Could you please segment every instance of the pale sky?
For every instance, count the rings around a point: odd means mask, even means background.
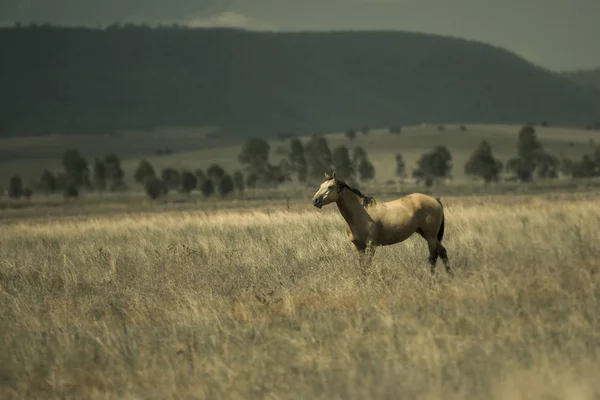
[[[413,31],[440,34],[477,40],[506,48],[541,66],[553,70],[565,70],[600,67],[600,0],[0,0],[0,25],[11,25],[18,20],[22,23],[49,23],[57,25],[107,25],[114,22],[141,22],[153,25],[160,23],[178,23],[193,26],[229,26],[257,30],[291,31],[306,30],[368,30],[375,29]]]

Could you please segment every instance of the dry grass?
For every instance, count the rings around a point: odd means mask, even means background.
[[[445,200],[447,216],[446,245],[457,276],[449,280],[440,264],[435,278],[428,273],[426,245],[418,238],[377,251],[372,276],[362,279],[352,250],[344,234],[343,221],[334,208],[305,211],[244,211],[143,213],[134,217],[101,215],[73,220],[44,221],[34,220],[5,225],[0,232],[0,398],[66,398],[115,399],[170,398],[195,399],[298,398],[355,399],[378,398],[474,399],[591,399],[600,397],[599,364],[600,332],[599,202],[590,198],[550,199],[532,198]]]

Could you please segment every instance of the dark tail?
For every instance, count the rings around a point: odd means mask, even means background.
[[[442,218],[442,220],[441,225],[437,234],[437,238],[440,242],[443,240],[445,227],[445,217],[443,213]],[[442,213],[443,211],[443,205],[441,202],[440,198],[435,198],[442,207]]]

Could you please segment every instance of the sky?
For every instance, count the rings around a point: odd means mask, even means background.
[[[9,26],[18,21],[22,23],[49,23],[55,25],[105,26],[115,22],[133,22],[153,25],[176,23],[192,26],[222,26],[243,28],[253,30],[293,31],[306,30],[367,30],[378,29],[423,32],[472,39],[503,47],[545,68],[556,71],[593,68],[600,67],[600,0],[0,0],[0,25]]]

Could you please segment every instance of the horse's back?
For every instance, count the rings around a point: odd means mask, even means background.
[[[399,209],[403,208],[415,213],[419,212],[420,210],[424,210],[428,212],[437,212],[442,211],[442,205],[437,199],[428,195],[421,193],[413,193],[385,203],[385,207],[392,209]]]
[[[439,201],[435,198],[421,193],[413,193],[385,203],[385,216],[382,216],[382,222],[388,230],[395,230],[402,231],[401,236],[406,236],[409,232],[411,234],[418,229],[422,231],[428,236],[437,234],[443,219],[443,207]]]

